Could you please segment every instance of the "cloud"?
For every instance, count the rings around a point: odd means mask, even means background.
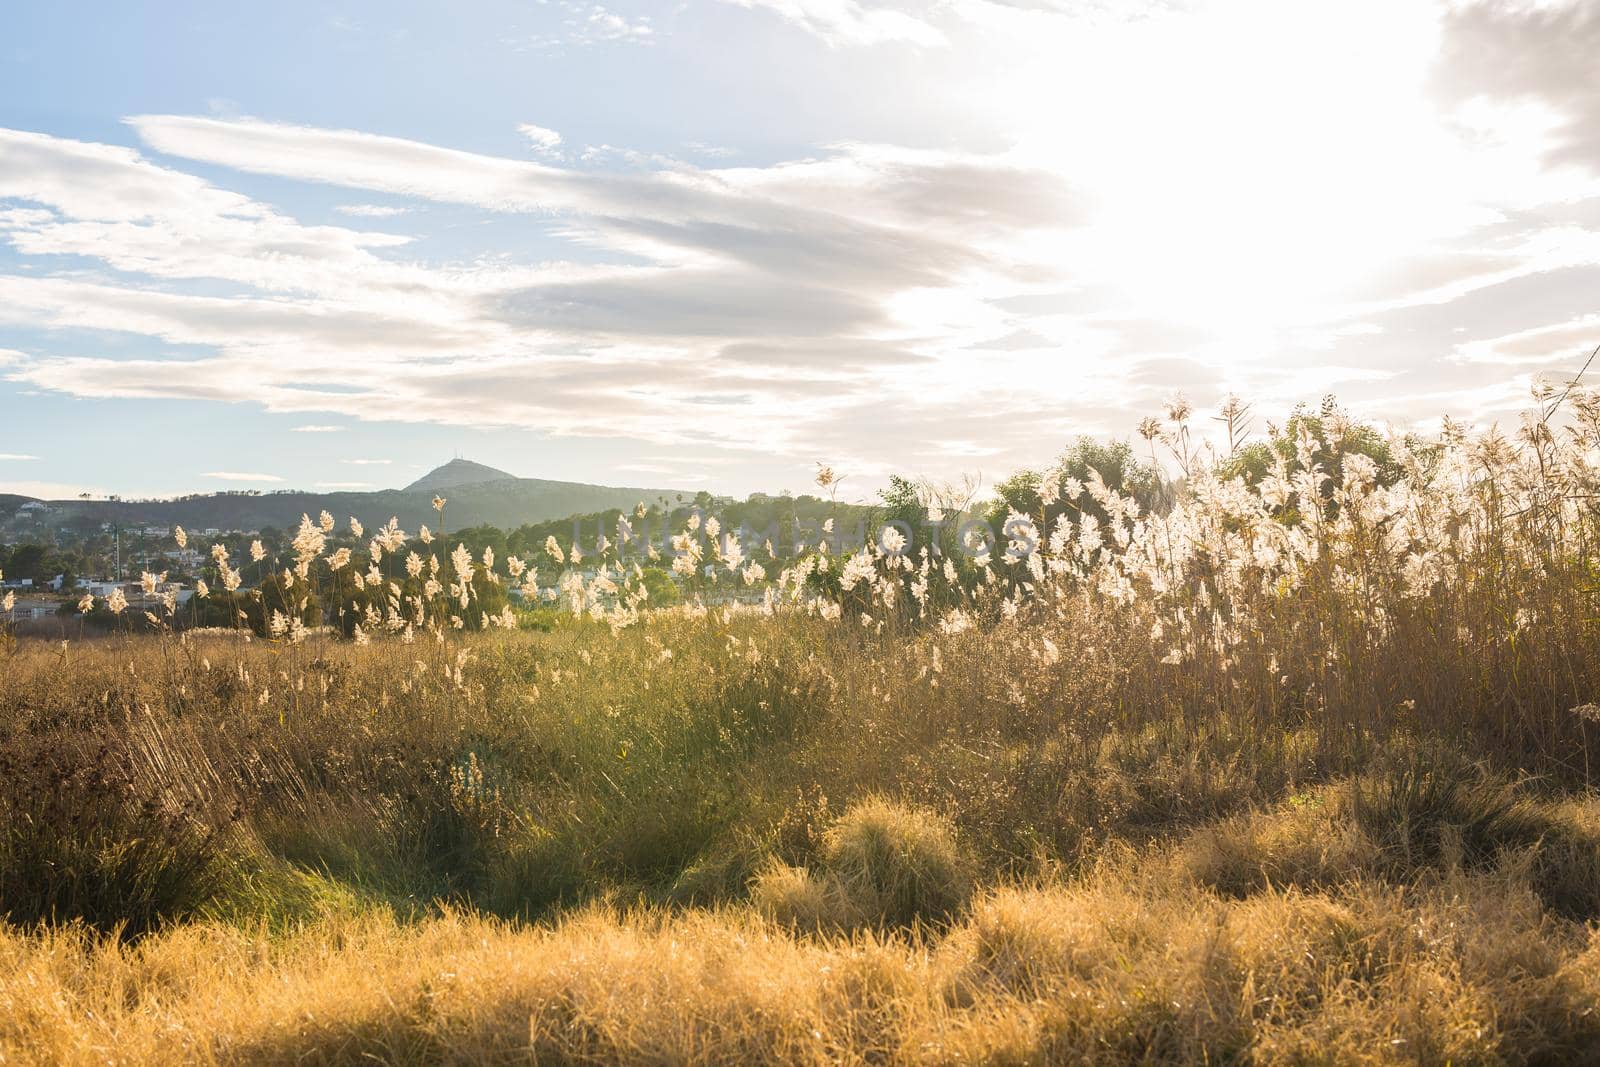
[[[1600,314],[1585,314],[1564,322],[1538,326],[1500,336],[1467,342],[1457,347],[1453,356],[1462,362],[1491,364],[1498,366],[1524,366],[1550,369],[1564,367],[1575,369],[1600,345]]]
[[[292,428],[291,432],[306,433],[327,433],[342,432],[347,428],[339,425],[313,424],[296,426]]]
[[[226,218],[259,219],[266,211],[245,197],[215,188],[201,178],[163,168],[142,159],[136,151],[125,147],[68,140],[40,133],[0,130],[0,198],[33,201],[79,219],[112,222],[142,223],[163,219],[184,219],[199,213]]]
[[[175,206],[212,188],[126,152],[110,156],[171,210],[167,226],[199,236],[219,218],[248,218],[254,226],[204,264],[219,278],[254,278],[255,292],[218,296],[80,278],[0,276],[0,323],[129,332],[213,354],[175,358],[28,357],[6,368],[10,379],[81,396],[250,400],[277,412],[330,412],[354,418],[490,426],[539,426],[547,432],[796,455],[827,433],[867,451],[875,435],[850,428],[863,396],[894,397],[909,418],[935,418],[952,395],[1010,414],[985,431],[997,441],[1021,442],[1067,425],[1028,393],[1072,395],[1084,430],[1118,425],[1110,412],[1158,402],[1162,376],[1134,372],[1128,357],[1166,353],[1193,361],[1195,383],[1253,385],[1276,395],[1298,379],[1239,370],[1223,374],[1228,356],[1206,350],[1219,339],[1169,318],[1115,315],[1115,293],[1073,287],[1063,254],[1094,219],[1094,205],[1058,172],[1016,153],[979,154],[842,143],[814,157],[766,166],[595,172],[466,152],[404,139],[237,119],[145,115],[129,121],[161,153],[255,173],[534,217],[585,257],[520,267],[489,261],[462,268],[393,261],[357,231],[304,227],[242,197],[186,217]],[[1532,246],[1524,238],[1472,262],[1442,250],[1366,298],[1365,308],[1392,306],[1395,291],[1452,293],[1587,257],[1571,240]],[[295,260],[263,272],[261,247],[279,231],[294,234]],[[42,253],[69,236],[37,219],[19,223]],[[928,457],[969,454],[984,434],[975,427]],[[50,202],[90,213],[79,192],[52,191]],[[149,278],[175,273],[150,249]],[[107,261],[127,261],[126,244],[101,248]],[[890,451],[917,455],[906,440],[888,438]],[[183,195],[156,196],[163,181]],[[186,243],[165,241],[180,259]]]
[[[585,47],[610,43],[648,44],[655,39],[655,31],[649,16],[632,18],[616,13],[599,4],[586,4],[570,0],[561,0],[559,6],[565,12],[557,31],[538,34],[518,39],[510,39],[506,43],[519,50],[530,49],[545,51],[559,50],[566,45]]]
[[[819,158],[777,167],[592,174],[352,132],[286,127],[252,121],[145,117],[133,123],[160,150],[242,169],[558,219],[559,236],[622,261],[445,271],[352,261],[305,296],[226,298],[103,285],[73,278],[0,278],[0,321],[142,333],[178,345],[212,346],[215,357],[187,360],[176,377],[165,359],[40,358],[14,372],[15,379],[80,395],[252,399],[275,411],[333,411],[357,417],[545,427],[552,432],[634,436],[653,441],[759,441],[764,448],[804,436],[806,423],[842,400],[840,370],[861,383],[889,380],[907,364],[926,360],[919,325],[894,303],[901,294],[937,292],[1021,271],[1016,255],[1000,247],[1011,235],[1075,223],[1080,214],[1064,181],[1006,158],[847,145]],[[726,412],[712,427],[686,413],[708,403]],[[726,349],[725,363],[704,361],[707,343]]]
[[[1033,329],[1020,328],[1009,331],[1003,335],[988,339],[967,347],[976,350],[1014,351],[1054,347],[1054,339]]]
[[[556,131],[529,123],[518,125],[518,131],[528,138],[534,151],[542,155],[558,157],[563,141],[561,134]]]
[[[576,39],[582,43],[606,42],[623,40],[640,41],[653,37],[654,31],[647,16],[633,20],[613,12],[600,5],[592,5],[577,24]]]
[[[1557,117],[1547,154],[1552,163],[1575,163],[1600,173],[1600,95],[1594,91],[1594,57],[1600,49],[1600,8],[1583,0],[1536,3],[1481,0],[1452,5],[1443,17],[1440,58],[1435,69],[1435,86],[1447,100],[1458,102],[1476,97],[1515,101],[1531,101],[1548,107]]]
[[[401,137],[225,116],[141,115],[126,120],[142,149],[0,132],[0,326],[28,339],[0,357],[0,381],[77,396],[242,402],[302,418],[532,428],[545,435],[650,444],[661,465],[701,471],[725,460],[775,465],[825,454],[860,471],[1008,463],[1078,433],[1125,433],[1172,388],[1242,391],[1265,413],[1314,388],[1337,388],[1407,421],[1451,402],[1488,411],[1577,346],[1600,274],[1600,183],[1581,164],[1590,117],[1581,57],[1593,16],[1580,4],[1390,6],[1371,0],[1323,13],[1272,5],[1054,0],[726,0],[762,13],[717,19],[718,28],[754,32],[785,79],[837,78],[839,91],[875,101],[859,123],[838,120],[840,133],[896,131],[924,147],[839,140],[772,157],[770,145],[808,136],[806,122],[744,145],[723,125],[706,135],[741,144],[740,166],[721,151],[658,155],[694,128],[673,126],[656,145],[587,151],[543,127],[523,126],[530,147],[502,157]],[[566,44],[649,39],[666,28],[587,3],[551,1]],[[325,187],[306,203],[346,200],[326,227],[296,218],[296,182]],[[366,232],[361,221],[405,213],[405,234]],[[830,54],[803,34],[840,46],[921,45]]]
[[[40,459],[36,455],[16,453],[0,453],[0,461],[30,461]]]
[[[390,465],[392,460],[384,458],[357,458],[355,459],[342,459],[341,462],[346,464],[367,466],[370,465]]]
[[[720,362],[765,368],[847,373],[873,369],[898,369],[931,362],[931,357],[895,343],[841,339],[825,339],[820,341],[783,343],[748,341],[726,345],[717,353]]]
[[[409,213],[410,209],[405,207],[386,205],[360,204],[335,205],[335,211],[348,216],[370,218],[384,218],[395,217]]]
[[[949,43],[944,33],[928,21],[881,3],[863,3],[856,0],[723,0],[744,8],[768,10],[815,35],[831,45],[861,45],[898,42],[929,46],[939,46]]]
[[[36,278],[0,275],[0,323],[82,328],[149,335],[173,344],[214,346],[275,361],[261,369],[294,376],[288,382],[336,379],[358,365],[453,352],[485,339],[487,327],[475,329],[469,321],[431,322],[415,309],[374,307],[369,301],[350,302],[312,298],[303,300],[202,296],[57,278]],[[206,361],[190,361],[186,367],[197,375],[193,381],[169,383],[178,390],[203,388]],[[14,372],[24,378],[49,360],[31,359]],[[226,381],[208,383],[228,392]]]
[[[592,200],[590,189],[626,191],[630,183],[607,176],[588,177],[549,165],[477,154],[390,136],[249,120],[224,120],[202,116],[142,115],[127,120],[147,145],[164,154],[209,162],[242,171],[485,208],[496,211],[546,212],[579,209]]]
[[[712,159],[725,159],[739,155],[739,150],[733,147],[710,144],[696,141],[686,142],[685,147],[695,154]]]
[[[261,473],[221,471],[203,472],[200,477],[225,481],[238,482],[277,483],[285,481],[282,477],[273,474]]]
[[[589,221],[571,234],[635,253],[731,255],[760,260],[764,267],[786,262],[791,251],[811,257],[798,267],[812,269],[821,253],[833,267],[849,264],[848,254],[868,256],[875,267],[901,263],[909,256],[933,256],[944,267],[981,261],[983,251],[938,235],[948,227],[979,233],[1075,224],[1082,216],[1071,186],[1059,175],[1000,156],[841,145],[823,159],[759,169],[684,169],[643,173],[594,173],[443,148],[415,141],[348,131],[185,116],[140,116],[129,120],[145,141],[161,152],[255,173],[387,192],[498,211],[581,217]],[[921,278],[929,273],[908,262],[901,269]]]
[[[372,489],[372,483],[356,481],[320,481],[315,483],[316,488],[328,490],[343,491]]]
[[[369,285],[403,287],[415,283],[420,271],[381,260],[371,250],[401,246],[410,238],[327,226],[305,226],[253,200],[219,188],[186,173],[154,165],[129,149],[62,139],[22,131],[0,130],[0,198],[40,205],[50,209],[0,214],[0,237],[23,255],[74,255],[95,258],[120,271],[166,279],[223,279],[274,292],[346,292]]]
[[[830,286],[801,283],[751,272],[685,269],[658,275],[637,275],[538,286],[497,295],[490,312],[520,327],[586,335],[646,335],[658,338],[718,338],[771,335],[798,336],[846,333],[885,325],[885,314],[870,298]]]

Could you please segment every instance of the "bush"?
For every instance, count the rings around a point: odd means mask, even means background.
[[[1413,760],[1345,782],[1295,794],[1282,806],[1220,821],[1192,832],[1172,849],[1170,860],[1179,875],[1232,896],[1245,897],[1273,888],[1327,889],[1369,878],[1409,885],[1425,875],[1433,880],[1454,869],[1483,870],[1505,865],[1516,870],[1547,908],[1567,918],[1582,921],[1600,917],[1600,805],[1585,800],[1545,801],[1441,752],[1432,753],[1427,767]]]
[[[1505,852],[1536,844],[1549,825],[1534,802],[1502,781],[1445,757],[1411,758],[1395,768],[1359,779],[1352,793],[1354,820],[1371,834],[1382,849],[1385,866],[1403,876],[1422,867],[1462,865],[1479,868]]]
[[[0,750],[0,913],[13,924],[81,921],[100,931],[119,931],[123,937],[137,937],[167,921],[191,916],[224,890],[230,867],[223,839],[226,817],[218,818],[203,800],[178,798],[148,789],[135,769],[140,750],[111,741],[63,745],[61,739],[22,734],[12,738]]]
[[[488,890],[483,902],[490,911],[500,916],[527,920],[538,919],[557,907],[577,902],[589,886],[585,880],[581,851],[569,835],[557,836],[545,833],[527,835],[507,844],[495,855],[490,869]]]
[[[751,886],[751,904],[762,914],[774,921],[798,930],[818,932],[849,926],[853,921],[852,909],[837,880],[828,875],[816,875],[806,868],[790,866],[779,861],[773,861],[759,872]]]
[[[1230,896],[1243,897],[1274,887],[1326,888],[1353,881],[1378,869],[1381,848],[1349,815],[1346,793],[1335,786],[1294,795],[1285,808],[1233,817],[1194,831],[1175,847],[1172,858],[1179,873]]]
[[[862,919],[892,925],[909,925],[917,921],[941,921],[953,913],[969,896],[971,885],[967,862],[958,849],[952,824],[935,812],[907,807],[890,800],[874,797],[851,807],[830,829],[824,839],[823,860],[826,870],[837,882],[855,914]]]

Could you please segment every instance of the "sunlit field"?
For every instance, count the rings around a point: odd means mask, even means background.
[[[1395,1063],[1593,1062],[1600,1041],[1600,559],[1600,396],[1544,390],[1521,428],[1393,439],[1330,408],[1250,438],[1233,403],[1212,446],[1200,446],[1184,405],[1144,425],[1137,468],[1027,471],[1004,485],[989,544],[974,536],[972,500],[932,486],[861,546],[819,534],[799,549],[739,543],[710,515],[689,518],[655,561],[631,553],[628,519],[602,541],[500,560],[423,531],[356,530],[366,549],[329,548],[334,519],[308,516],[287,559],[212,557],[207,626],[184,625],[175,605],[80,604],[114,619],[100,640],[5,640],[0,697],[0,1062]],[[682,599],[663,607],[643,577],[649,565],[677,573]]]

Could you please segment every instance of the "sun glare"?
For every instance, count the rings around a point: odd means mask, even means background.
[[[1045,38],[1029,32],[1029,60],[992,89],[987,103],[1014,131],[1017,153],[1056,170],[1080,188],[1091,209],[1089,224],[1061,236],[1058,259],[1063,274],[1115,285],[1133,310],[1157,311],[1221,333],[1310,324],[1331,315],[1368,275],[1402,253],[1493,219],[1475,200],[1472,181],[1461,172],[1468,155],[1427,97],[1424,73],[1436,46],[1436,26],[1426,10],[1368,3],[1311,11],[1300,5],[1255,3],[1167,13],[1126,23],[1071,26]],[[1310,37],[1320,44],[1314,51],[1291,46]]]

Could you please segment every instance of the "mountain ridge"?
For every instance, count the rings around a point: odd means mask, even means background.
[[[411,483],[400,491],[407,492],[434,491],[464,485],[486,484],[499,481],[520,480],[517,476],[483,464],[457,457],[434,469]]]
[[[505,528],[613,509],[630,509],[638,503],[693,496],[689,490],[604,485],[520,477],[472,461],[456,459],[439,466],[402,489],[324,492],[289,490],[250,494],[233,492],[139,501],[69,499],[40,501],[49,507],[48,517],[37,516],[52,525],[116,523],[125,526],[182,526],[196,530],[257,530],[269,526],[283,528],[295,526],[303,513],[314,516],[326,509],[341,521],[351,515],[374,527],[395,516],[404,528],[414,530],[424,524],[437,526],[441,518],[431,504],[436,494],[448,498],[445,515],[451,528],[488,524]],[[0,527],[31,521],[19,509],[34,498],[0,494],[7,507],[0,511]]]

